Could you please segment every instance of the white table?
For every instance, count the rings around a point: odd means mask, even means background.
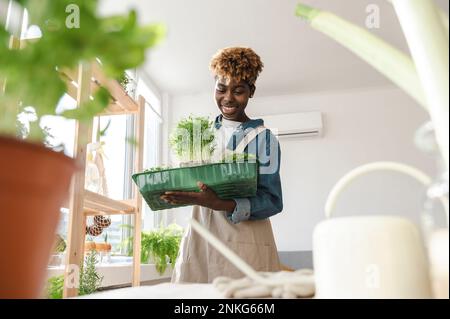
[[[183,284],[164,283],[156,285],[124,288],[100,292],[85,296],[77,297],[81,299],[224,299],[223,295],[211,284]]]

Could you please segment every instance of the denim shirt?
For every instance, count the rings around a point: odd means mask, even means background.
[[[228,219],[233,223],[238,223],[242,221],[266,219],[282,211],[283,207],[281,182],[279,173],[281,157],[281,150],[277,139],[273,133],[268,129],[263,132],[259,133],[255,139],[248,144],[243,153],[256,155],[254,156],[260,161],[256,195],[252,197],[242,198],[232,198],[236,203],[235,210],[228,215]],[[228,142],[227,149],[233,151],[248,132],[264,123],[262,119],[253,119],[239,125]],[[220,129],[223,115],[218,115],[215,120],[215,128]]]

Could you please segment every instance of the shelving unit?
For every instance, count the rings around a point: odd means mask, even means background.
[[[76,126],[74,150],[74,157],[77,161],[80,168],[72,180],[69,202],[69,221],[67,243],[67,251],[64,294],[64,298],[77,296],[78,291],[74,283],[77,279],[75,270],[82,265],[84,257],[84,251],[86,220],[88,216],[103,215],[134,215],[133,239],[133,265],[132,286],[139,286],[140,282],[141,220],[142,208],[142,198],[137,188],[134,186],[134,198],[126,200],[116,200],[85,190],[85,175],[86,153],[87,144],[91,142],[93,122],[85,123],[77,121]],[[90,99],[92,94],[101,86],[108,89],[112,97],[112,103],[98,116],[107,115],[135,114],[135,137],[136,141],[134,171],[138,172],[142,170],[145,109],[145,99],[141,96],[135,102],[124,90],[118,82],[105,76],[99,63],[96,61],[92,63],[81,63],[76,70],[59,70],[68,85],[68,94],[76,100],[78,107]]]

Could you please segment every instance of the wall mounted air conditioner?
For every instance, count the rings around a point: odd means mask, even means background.
[[[289,113],[264,116],[260,117],[264,120],[264,125],[272,130],[275,135],[280,138],[295,137],[321,137],[323,133],[323,125],[321,112],[315,112]]]

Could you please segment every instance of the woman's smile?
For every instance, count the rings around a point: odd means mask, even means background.
[[[237,109],[237,107],[231,106],[222,106],[221,109],[222,113],[227,114],[229,114],[230,115],[235,113]]]

